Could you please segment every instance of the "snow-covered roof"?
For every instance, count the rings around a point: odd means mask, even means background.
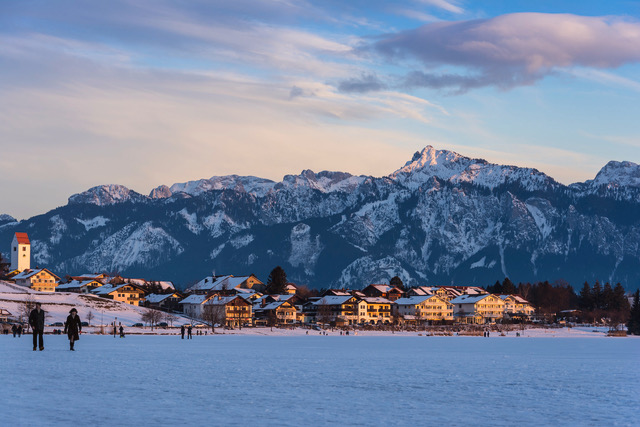
[[[401,305],[415,305],[420,304],[430,298],[433,298],[433,296],[413,296],[411,297],[401,298],[395,301],[396,304]]]
[[[518,295],[517,295],[502,294],[498,296],[503,300],[505,300],[510,297],[516,301],[517,303],[524,304],[528,304],[529,302],[523,298]]]
[[[155,304],[159,303],[173,296],[173,294],[150,294],[145,297],[146,301],[150,303]]]
[[[102,283],[99,282],[95,280],[85,280],[81,281],[77,280],[73,280],[67,283],[59,284],[56,288],[57,290],[66,289],[76,289],[88,286],[93,283],[97,286],[102,286]]]
[[[208,298],[210,298],[205,295],[196,294],[192,294],[187,297],[179,302],[179,304],[203,304]]]
[[[243,301],[245,301],[244,299],[236,295],[232,295],[234,296],[214,296],[204,303],[207,305],[225,305],[238,298]]]
[[[284,300],[279,300],[281,301],[276,301],[268,304],[263,307],[256,307],[255,309],[256,311],[265,310],[272,310],[276,309],[288,301]]]
[[[318,305],[341,305],[345,303],[350,299],[353,297],[351,295],[345,296],[340,296],[328,295],[323,297],[317,301],[316,301],[311,304]]]
[[[228,275],[216,277],[212,276],[208,276],[204,278],[194,285],[188,288],[186,292],[191,292],[201,290],[222,290],[223,288],[222,284],[225,279],[232,277],[233,276]],[[226,281],[227,285],[227,289],[231,288]],[[217,285],[220,289],[214,289]]]
[[[25,270],[18,274],[13,277],[15,280],[22,279],[27,279],[41,272],[45,271],[51,275],[58,280],[60,280],[60,278],[46,268],[41,268],[43,269],[29,269]]]
[[[361,298],[369,304],[393,304],[390,300],[380,297],[363,297],[365,298]]]
[[[131,283],[123,283],[125,284],[114,285],[110,285],[110,284],[99,287],[91,291],[93,294],[98,295],[107,295],[126,286],[137,286]]]
[[[453,304],[474,304],[490,296],[492,294],[485,294],[481,295],[462,295],[455,298],[450,301]]]

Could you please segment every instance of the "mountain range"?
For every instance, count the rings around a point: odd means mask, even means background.
[[[513,282],[564,279],[577,288],[585,281],[620,282],[629,290],[640,285],[640,166],[636,163],[611,161],[591,180],[566,186],[536,169],[500,165],[427,146],[399,169],[385,177],[357,176],[342,172],[304,170],[300,175],[286,175],[281,182],[250,176],[221,176],[157,187],[147,196],[120,185],[102,185],[69,197],[68,204],[21,222],[0,214],[0,248],[6,257],[14,231],[28,232],[32,243],[32,265],[46,266],[58,274],[106,271],[155,280],[171,280],[184,286],[212,273],[241,275],[253,273],[265,280],[272,268],[281,264],[291,281],[317,288],[336,287],[360,288],[371,283],[386,282],[396,274],[408,285],[489,285],[508,276]]]

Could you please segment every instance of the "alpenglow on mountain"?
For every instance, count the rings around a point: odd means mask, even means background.
[[[640,166],[630,162],[608,162],[593,180],[565,186],[535,169],[498,165],[428,146],[398,170],[386,177],[354,176],[348,173],[303,171],[300,175],[286,175],[280,183],[256,177],[232,175],[156,187],[148,197],[119,185],[103,185],[70,197],[67,205],[21,222],[0,214],[0,241],[5,252],[15,231],[28,232],[32,243],[32,265],[47,266],[58,274],[107,271],[156,280],[172,280],[183,286],[211,273],[240,275],[254,273],[265,280],[273,266],[282,265],[291,281],[316,287],[361,287],[399,275],[406,285],[427,284],[488,285],[507,276],[514,282],[563,279],[578,287],[585,281],[620,282],[630,290],[640,285]]]

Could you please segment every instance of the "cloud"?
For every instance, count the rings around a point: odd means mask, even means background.
[[[338,88],[341,92],[352,93],[362,93],[374,91],[379,91],[384,89],[387,87],[374,73],[365,73],[359,77],[345,80],[339,83]]]
[[[439,0],[417,0],[421,3],[427,4],[456,14],[461,14],[465,10],[458,6],[455,1]]]
[[[404,82],[406,86],[445,88],[460,91],[486,86],[494,86],[506,88],[533,83],[557,71],[575,67],[584,67],[601,69],[614,68],[627,64],[640,62],[640,23],[616,17],[589,17],[563,14],[517,13],[504,15],[489,19],[427,24],[416,29],[384,36],[370,47],[388,61],[418,60],[422,68],[408,74]],[[450,67],[456,67],[455,72],[450,71]]]

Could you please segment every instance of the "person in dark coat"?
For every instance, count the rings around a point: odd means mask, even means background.
[[[29,316],[29,324],[32,328],[33,332],[33,351],[36,351],[39,343],[39,350],[42,351],[44,350],[43,337],[45,322],[45,311],[41,307],[41,303],[36,301],[36,308],[32,310]]]
[[[181,338],[184,339],[185,331],[185,327],[183,324],[181,327]]]
[[[72,308],[68,317],[65,323],[64,332],[68,337],[70,344],[70,350],[75,352],[74,345],[75,341],[79,340],[79,334],[81,331],[82,327],[80,319],[75,308]]]
[[[192,327],[193,326],[189,325],[187,331],[188,335],[187,336],[188,339],[192,339]]]
[[[17,330],[17,334],[19,339],[21,337],[22,333],[23,330],[22,325],[18,325]]]
[[[12,331],[13,336],[15,339],[17,332],[17,328],[15,324],[13,324],[11,329]]]
[[[124,331],[124,327],[120,324],[119,330],[120,334],[120,338],[124,338],[125,336]]]

